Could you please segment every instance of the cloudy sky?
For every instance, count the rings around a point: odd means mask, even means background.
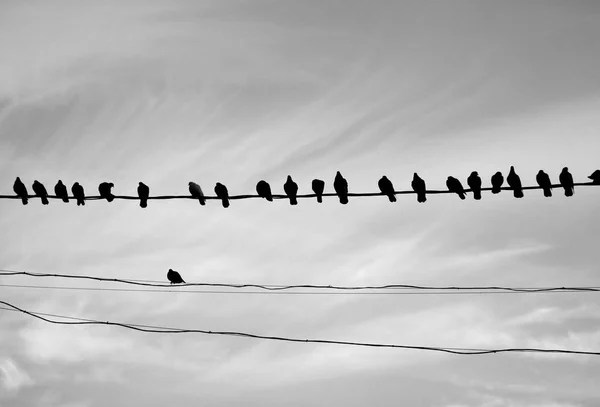
[[[544,1],[323,0],[35,1],[1,0],[0,9],[0,194],[11,194],[16,175],[30,187],[35,178],[51,189],[59,178],[69,185],[78,180],[90,195],[103,180],[115,183],[114,193],[134,195],[139,180],[150,186],[151,194],[186,194],[188,181],[196,181],[210,194],[216,181],[224,183],[232,194],[253,193],[257,180],[266,179],[278,193],[289,173],[308,194],[312,178],[325,179],[329,192],[337,169],[347,177],[352,192],[377,191],[377,180],[386,173],[398,189],[407,189],[416,170],[431,188],[444,188],[448,174],[464,180],[475,169],[488,185],[491,174],[514,165],[526,185],[534,184],[537,171],[543,168],[555,181],[565,165],[581,183],[598,166],[600,115],[600,3],[594,0]],[[164,281],[167,268],[179,270],[188,282],[367,285],[388,284],[550,286],[599,285],[597,260],[598,190],[580,187],[570,199],[557,190],[552,200],[533,190],[517,201],[508,193],[463,201],[448,195],[433,196],[420,206],[410,194],[391,204],[384,197],[353,199],[343,207],[335,199],[301,200],[298,206],[254,200],[234,201],[228,211],[212,200],[203,208],[191,200],[151,201],[144,211],[133,201],[91,201],[83,208],[53,200],[45,207],[37,199],[24,206],[15,200],[0,200],[0,268],[35,272],[77,274]],[[504,354],[484,356],[455,356],[417,351],[274,342],[228,337],[144,334],[118,328],[53,326],[14,312],[0,311],[0,406],[59,407],[201,405],[222,406],[362,406],[417,405],[443,407],[474,406],[598,406],[600,359],[583,356]],[[554,347],[600,351],[600,298],[595,294],[478,295],[276,295],[152,293],[11,288],[0,286],[0,299],[33,311],[122,322],[295,337],[453,347]],[[124,287],[63,280],[3,277],[0,283],[81,287]]]

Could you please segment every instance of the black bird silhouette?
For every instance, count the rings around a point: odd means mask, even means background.
[[[497,171],[491,178],[492,188],[492,192],[493,194],[497,194],[501,192],[501,186],[502,186],[504,182],[504,178],[501,172]]]
[[[334,184],[334,189],[339,198],[341,204],[348,204],[348,184],[347,180],[343,177],[339,171],[337,171],[334,181],[333,186]]]
[[[322,196],[324,191],[325,183],[325,182],[319,179],[314,179],[312,182],[312,190],[315,192],[317,200],[318,203],[322,203]]]
[[[561,172],[559,176],[559,181],[562,186],[564,189],[565,196],[569,197],[574,195],[574,183],[573,178],[569,171],[568,172],[568,167],[564,167]]]
[[[257,194],[261,197],[265,199],[270,202],[274,201],[273,200],[272,192],[270,186],[266,181],[262,180],[257,183],[256,188]]]
[[[395,191],[392,182],[384,175],[378,182],[378,186],[380,190],[383,194],[387,195],[390,202],[396,202],[397,200],[395,196]]]
[[[481,191],[482,181],[480,177],[479,176],[477,171],[473,171],[467,179],[467,183],[472,191],[475,200],[480,200],[481,198]]]
[[[217,182],[214,188],[214,191],[218,198],[222,199],[222,205],[224,208],[228,208],[230,204],[229,203],[229,195],[226,186],[218,182]]]
[[[446,185],[449,191],[457,193],[461,200],[465,200],[465,192],[463,187],[461,183],[458,179],[451,176],[449,176],[446,181]]]
[[[32,186],[32,188],[35,194],[41,198],[41,201],[43,205],[48,205],[49,203],[48,199],[47,198],[48,195],[46,189],[43,184],[36,180],[34,180],[34,182]]]
[[[595,170],[588,178],[592,180],[593,184],[600,184],[600,170]]]
[[[169,269],[169,271],[167,273],[167,277],[170,282],[170,284],[177,284],[186,283],[178,272],[171,269]]]
[[[415,171],[411,185],[412,189],[416,192],[417,196],[417,202],[421,203],[426,202],[426,185],[424,180],[420,178],[416,172]]]
[[[63,184],[61,180],[58,180],[58,181],[54,188],[55,194],[58,198],[62,198],[63,202],[67,203],[69,202],[68,193],[66,186]]]
[[[516,173],[513,166],[511,166],[510,169],[509,173],[506,179],[509,186],[513,189],[513,193],[515,198],[523,198],[524,196],[522,188],[522,184],[520,178]]]
[[[536,176],[536,180],[539,186],[542,187],[543,191],[545,197],[552,197],[552,192],[551,181],[548,174],[543,171],[544,170],[539,170],[539,171]]]
[[[149,195],[149,187],[142,182],[139,182],[137,190],[139,198],[140,198],[140,207],[142,208],[146,208],[147,206],[147,202]]]
[[[292,179],[290,175],[288,175],[285,183],[283,186],[284,190],[286,194],[289,198],[291,206],[292,205],[296,205],[298,204],[297,200],[297,196],[298,186]]]
[[[189,191],[192,197],[197,198],[198,198],[199,202],[201,205],[205,205],[205,199],[204,194],[201,188],[197,183],[193,182],[189,182],[188,184],[189,188]]]
[[[111,188],[115,186],[114,185],[113,183],[103,182],[99,185],[98,190],[100,194],[101,197],[106,199],[108,202],[112,202],[114,200],[114,196],[111,191]]]
[[[28,192],[25,185],[22,182],[19,177],[16,177],[16,179],[13,185],[13,190],[17,196],[19,196],[22,200],[22,204],[27,206],[28,202]]]
[[[85,197],[84,188],[77,182],[75,182],[72,187],[71,190],[75,199],[77,200],[77,206],[84,206],[85,204]]]

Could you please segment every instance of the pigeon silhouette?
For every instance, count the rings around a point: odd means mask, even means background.
[[[167,277],[170,282],[170,284],[177,284],[186,283],[178,272],[171,269],[169,269],[169,271],[167,273]]]
[[[288,175],[285,183],[283,186],[284,190],[290,201],[290,205],[296,205],[298,204],[297,200],[297,196],[298,186],[292,179],[290,175]]]
[[[569,171],[568,172],[568,167],[564,167],[561,172],[559,176],[559,181],[562,186],[564,189],[564,194],[568,197],[573,196],[574,192],[574,183],[573,178]]]
[[[63,202],[67,203],[69,202],[68,193],[66,186],[63,184],[61,180],[58,180],[58,181],[54,188],[55,194],[57,197],[63,200]]]
[[[224,208],[228,208],[230,204],[229,203],[229,195],[226,186],[218,182],[217,182],[214,188],[214,191],[218,198],[220,198],[222,202],[222,205]]]
[[[49,203],[48,199],[47,198],[48,195],[46,189],[43,184],[36,180],[34,180],[34,182],[32,186],[32,188],[35,194],[41,198],[41,201],[43,205],[48,205]]]
[[[146,208],[149,195],[149,187],[142,182],[139,182],[137,190],[139,198],[140,198],[140,207],[142,208]]]
[[[75,182],[72,187],[71,190],[75,199],[77,200],[77,206],[84,206],[85,204],[85,197],[84,188],[77,182]]]
[[[272,192],[270,186],[266,181],[262,180],[257,183],[256,188],[257,194],[261,197],[265,199],[270,202],[274,201],[273,200]]]
[[[457,193],[461,200],[465,200],[465,192],[463,187],[460,181],[457,179],[451,176],[449,176],[446,181],[446,185],[449,191]]]
[[[99,185],[98,190],[99,192],[101,197],[106,199],[108,202],[112,202],[115,198],[111,191],[111,188],[115,186],[114,185],[113,183],[103,182]]]
[[[539,170],[539,171],[536,176],[536,180],[539,186],[542,187],[543,191],[545,197],[552,197],[552,194],[551,181],[548,174],[543,171],[544,170]]]
[[[25,185],[22,182],[19,177],[16,177],[16,179],[13,185],[13,190],[17,196],[21,198],[23,206],[28,204],[28,192]]]
[[[520,178],[516,173],[513,166],[511,166],[510,169],[509,173],[506,179],[509,186],[513,189],[513,193],[515,198],[523,198],[524,196],[522,188],[522,184]]]
[[[591,182],[594,184],[600,184],[600,170],[595,170],[588,178],[593,181]]]
[[[322,203],[322,198],[324,190],[325,184],[325,182],[319,179],[314,179],[312,182],[312,190],[315,192],[317,201],[318,203]]]
[[[333,185],[335,191],[339,198],[340,204],[348,204],[348,184],[347,180],[343,177],[339,171],[337,171],[334,181]]]
[[[397,200],[395,196],[395,191],[392,182],[384,175],[378,182],[378,186],[380,190],[383,194],[387,195],[390,202],[396,202]]]
[[[501,192],[501,188],[504,182],[504,178],[501,172],[497,171],[491,178],[492,188],[492,192],[493,194],[497,194]]]
[[[415,171],[411,185],[412,189],[416,192],[417,196],[417,202],[422,203],[426,202],[426,185],[424,180],[420,178],[416,172]]]
[[[198,198],[200,205],[205,205],[205,197],[203,192],[201,188],[197,183],[193,182],[189,182],[188,184],[189,188],[189,191],[192,197],[197,198]]]
[[[472,191],[475,200],[480,200],[481,198],[481,191],[482,181],[480,177],[479,176],[477,171],[473,171],[467,179],[467,183]]]

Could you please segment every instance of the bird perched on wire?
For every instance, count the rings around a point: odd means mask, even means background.
[[[446,181],[446,185],[449,191],[455,193],[459,196],[461,200],[465,200],[465,193],[464,188],[461,183],[458,179],[451,176],[449,176]]]
[[[146,208],[147,206],[147,202],[149,195],[149,187],[142,182],[139,182],[137,190],[139,198],[140,198],[140,207],[142,208]]]
[[[84,206],[85,204],[85,197],[84,188],[77,182],[75,182],[72,187],[71,190],[73,195],[77,202],[77,206]]]
[[[600,184],[600,170],[595,170],[588,178],[592,180],[593,184]]]
[[[115,186],[113,185],[115,184],[107,182],[103,182],[99,184],[98,190],[100,194],[101,197],[106,199],[108,202],[112,202],[115,198],[111,191],[111,188]]]
[[[13,185],[13,190],[17,196],[21,198],[23,206],[28,204],[28,192],[26,187],[20,179],[21,178],[17,177]]]
[[[411,186],[413,190],[417,195],[417,202],[422,203],[426,202],[426,185],[424,180],[418,176],[419,175],[415,172],[413,176],[413,179],[411,183]]]
[[[322,203],[322,198],[324,190],[325,184],[325,182],[319,179],[313,179],[312,184],[312,190],[315,192],[317,201],[318,203]]]
[[[565,196],[569,197],[574,195],[574,183],[573,178],[569,171],[568,172],[568,167],[564,167],[561,172],[559,176],[559,181],[562,186],[564,189]]]
[[[494,194],[497,194],[501,192],[501,188],[504,182],[504,178],[501,172],[497,171],[491,178],[492,188],[491,192]]]
[[[480,177],[479,176],[477,171],[473,171],[467,179],[467,183],[472,191],[473,192],[473,196],[475,200],[480,200],[481,198],[481,191],[482,181]]]
[[[339,198],[341,204],[348,204],[348,183],[346,179],[341,175],[340,171],[337,171],[334,181],[333,186],[334,184],[334,189]]]
[[[198,198],[200,205],[205,205],[205,197],[203,192],[201,188],[197,183],[193,182],[189,182],[188,184],[189,188],[189,191],[192,197],[197,198]]]
[[[57,197],[63,200],[63,202],[67,203],[69,202],[68,193],[66,186],[63,184],[61,180],[58,180],[58,181],[54,188],[55,194]]]
[[[271,188],[269,184],[265,181],[261,180],[257,183],[256,188],[257,194],[268,201],[272,203],[273,199]]]
[[[383,194],[387,195],[390,202],[396,202],[397,200],[395,196],[395,190],[393,185],[391,181],[384,175],[378,182],[378,186],[380,190]]]
[[[508,184],[513,190],[513,194],[515,198],[523,198],[524,196],[523,192],[522,185],[520,178],[516,173],[514,169],[514,166],[511,166],[510,169],[509,173],[506,179]]]
[[[297,198],[298,186],[292,179],[290,175],[288,175],[285,184],[283,185],[284,191],[289,198],[290,202],[290,205],[298,205]]]
[[[43,205],[47,205],[49,204],[47,191],[43,184],[36,180],[34,180],[34,182],[32,186],[32,188],[35,194],[41,198],[41,201]]]
[[[218,182],[217,182],[214,188],[214,191],[218,198],[220,198],[222,202],[222,205],[224,208],[228,208],[230,204],[229,201],[229,195],[226,186]]]
[[[170,284],[177,284],[186,283],[178,272],[171,269],[169,269],[169,271],[167,273],[167,277],[170,282]]]
[[[548,174],[543,171],[544,170],[539,170],[539,171],[536,176],[536,180],[538,184],[543,190],[544,196],[547,197],[552,197],[552,192],[551,181]]]

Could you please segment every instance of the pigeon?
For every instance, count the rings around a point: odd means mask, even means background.
[[[32,188],[35,194],[41,198],[41,201],[43,205],[48,205],[49,203],[48,198],[47,200],[48,195],[46,189],[43,184],[36,180],[34,180],[34,184],[33,182]]]
[[[395,196],[395,191],[392,183],[385,175],[378,181],[378,185],[380,190],[383,194],[387,195],[390,202],[396,202],[397,200]]]
[[[504,182],[504,178],[501,172],[497,171],[491,178],[492,187],[492,191],[491,191],[493,194],[497,194],[501,192],[501,186],[502,186]]]
[[[339,171],[337,171],[334,181],[334,187],[335,191],[339,198],[340,204],[348,204],[348,184],[347,180],[343,177]]]
[[[140,198],[140,207],[142,208],[146,208],[147,206],[147,202],[149,195],[149,187],[142,182],[139,182],[137,190],[139,198]]]
[[[290,175],[288,175],[285,183],[283,186],[284,190],[290,201],[290,205],[296,205],[298,204],[297,200],[297,196],[298,186],[292,179]]]
[[[325,183],[325,182],[319,179],[314,179],[312,182],[312,190],[315,192],[317,200],[318,203],[322,203],[322,196],[324,191]]]
[[[421,203],[426,202],[426,185],[424,180],[419,177],[417,173],[414,173],[412,182],[411,183],[412,189],[416,192],[417,196],[417,202]]]
[[[77,182],[75,182],[72,187],[71,190],[75,199],[77,200],[77,206],[84,206],[85,204],[85,195],[83,187]]]
[[[192,197],[197,198],[198,198],[200,205],[205,205],[205,198],[203,192],[201,188],[197,183],[193,182],[188,183],[189,187],[189,191]]]
[[[273,200],[272,192],[270,186],[266,181],[262,180],[257,183],[256,188],[257,194],[261,197],[265,199],[270,202],[274,201]]]
[[[229,198],[228,191],[225,185],[221,184],[222,183],[217,182],[214,188],[214,191],[218,198],[222,199],[222,205],[225,209],[229,207]]]
[[[545,197],[552,197],[551,182],[549,175],[542,170],[539,170],[538,174],[536,176],[536,180],[539,186],[542,187],[544,194]]]
[[[506,179],[509,186],[513,189],[513,193],[515,198],[523,198],[524,196],[522,188],[522,184],[520,178],[516,173],[513,166],[511,166],[510,169],[509,173]]]
[[[479,176],[477,171],[473,171],[467,179],[467,183],[472,191],[475,200],[480,200],[481,198],[481,189],[482,181],[480,177]]]
[[[167,277],[170,282],[170,284],[177,284],[186,283],[178,272],[171,269],[170,268],[167,274]]]
[[[591,179],[593,184],[600,184],[600,170],[596,170],[587,178]]]
[[[27,206],[28,202],[28,192],[25,185],[22,182],[18,176],[15,181],[13,186],[13,190],[17,196],[19,196],[22,200],[22,204]]]
[[[446,181],[446,185],[449,191],[457,193],[461,200],[465,200],[465,192],[463,187],[460,181],[457,179],[451,176],[449,176]]]
[[[58,180],[58,181],[54,188],[55,194],[58,197],[56,198],[60,198],[64,201],[63,202],[67,203],[69,202],[68,193],[66,186],[63,184],[61,180]]]
[[[564,167],[561,172],[559,176],[559,181],[562,186],[563,186],[565,195],[566,196],[568,197],[573,196],[574,192],[574,183],[572,175],[568,172],[568,167]]]
[[[114,200],[114,196],[111,191],[111,188],[115,186],[114,185],[113,183],[103,182],[99,185],[98,190],[100,194],[101,197],[106,199],[108,202],[112,202]]]

